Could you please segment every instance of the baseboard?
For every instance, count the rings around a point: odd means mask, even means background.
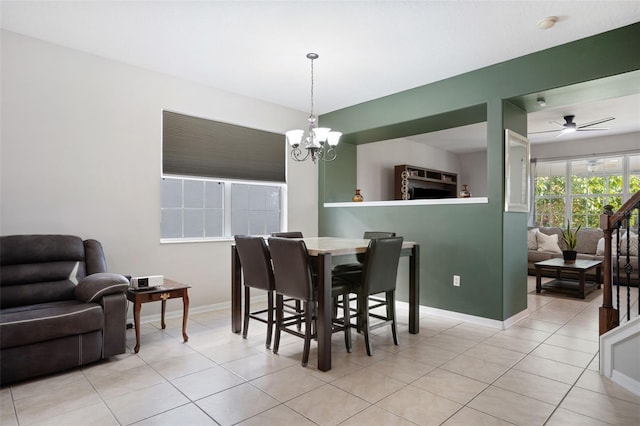
[[[451,319],[468,322],[499,329],[507,329],[517,322],[529,315],[528,309],[525,310],[503,321],[497,320],[451,311],[425,306],[420,305],[420,314],[426,314],[435,315]],[[396,302],[407,310],[409,306],[407,302]]]
[[[623,387],[636,395],[640,395],[640,382],[616,370],[613,370],[611,378],[612,381]]]
[[[495,320],[477,316],[470,315],[462,313],[424,306],[420,305],[420,314],[427,314],[436,315],[451,319],[474,323],[480,325],[501,329],[506,329],[529,315],[528,308],[515,315],[503,321]],[[231,302],[225,302],[221,303],[199,306],[189,310],[189,315],[203,313],[230,308]],[[158,314],[141,316],[140,323],[146,323],[160,321],[162,315]],[[165,319],[182,318],[182,309],[166,312]],[[252,302],[257,302],[266,301],[266,294],[250,298]],[[408,310],[410,305],[407,302],[397,301],[398,306]]]

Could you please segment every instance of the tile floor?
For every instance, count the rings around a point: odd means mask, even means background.
[[[354,333],[354,353],[346,354],[340,332],[334,336],[333,369],[325,373],[317,371],[314,351],[307,369],[300,366],[302,340],[284,334],[279,356],[264,348],[264,325],[251,322],[248,340],[230,332],[229,310],[190,315],[188,329],[189,343],[181,342],[180,319],[170,320],[163,332],[157,323],[144,323],[140,354],[133,354],[134,331],[128,331],[128,353],[98,364],[0,389],[0,425],[338,425],[640,425],[640,398],[598,375],[598,308],[602,300],[596,294],[585,301],[568,297],[528,294],[529,316],[506,331],[431,315],[422,315],[420,335],[407,334],[407,312],[400,310],[400,347],[393,346],[389,332],[381,328],[373,340],[375,356],[367,358],[362,337]],[[535,288],[530,276],[529,289]]]

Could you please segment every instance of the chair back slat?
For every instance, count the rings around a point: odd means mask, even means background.
[[[245,236],[235,235],[236,248],[239,256],[244,278],[244,282],[246,286],[271,291],[275,289],[274,278],[269,251],[264,238],[257,236]]]

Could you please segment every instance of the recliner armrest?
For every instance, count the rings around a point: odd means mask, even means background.
[[[75,298],[86,303],[95,302],[103,296],[116,293],[125,293],[129,286],[129,282],[123,275],[110,273],[98,273],[87,276],[79,282],[75,289]]]

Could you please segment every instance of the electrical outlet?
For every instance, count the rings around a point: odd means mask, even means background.
[[[460,285],[460,276],[458,275],[454,275],[453,278],[453,286],[459,287]]]

